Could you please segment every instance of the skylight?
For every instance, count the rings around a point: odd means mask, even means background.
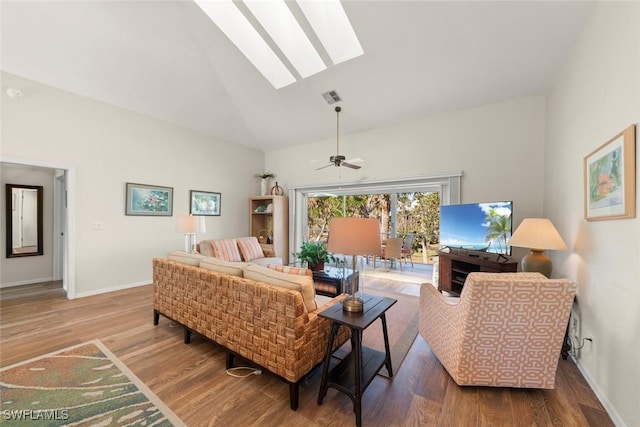
[[[304,78],[326,69],[326,66],[288,7],[283,0],[272,1],[246,0],[244,2],[251,12],[258,20],[299,73]]]
[[[231,0],[217,0],[213,1],[195,0],[196,3],[264,76],[277,89],[295,82],[295,78],[256,30]]]
[[[244,13],[250,13],[257,20],[291,65],[303,79],[328,68],[284,0],[243,0],[249,12],[244,12],[231,0],[193,0],[277,90],[297,80],[285,63],[263,38]],[[334,65],[363,54],[363,50],[339,0],[306,1],[298,0],[297,3]]]
[[[335,65],[361,55],[364,53],[359,41],[351,24],[339,0],[324,0],[320,1],[296,0],[299,6],[326,50]]]

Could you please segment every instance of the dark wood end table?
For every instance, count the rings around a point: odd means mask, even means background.
[[[327,266],[322,270],[312,272],[316,293],[327,296],[334,297],[343,293],[344,292],[342,284],[344,280],[350,282],[353,275],[355,275],[357,285],[359,278],[359,272],[348,268],[343,268]]]
[[[363,392],[375,377],[381,368],[385,366],[391,378],[393,375],[385,312],[398,301],[390,298],[364,294],[364,311],[360,313],[347,312],[342,309],[342,304],[337,304],[321,312],[319,316],[332,321],[332,328],[325,357],[322,377],[318,399],[318,405],[321,405],[329,387],[332,387],[349,396],[354,403],[354,411],[356,415],[356,425],[361,427],[361,402]],[[329,370],[335,338],[341,325],[351,328],[351,343],[352,351],[331,370]],[[373,323],[376,319],[380,319],[382,323],[385,349],[385,353],[366,347],[362,347],[362,332]]]

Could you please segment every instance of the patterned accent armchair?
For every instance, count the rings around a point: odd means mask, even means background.
[[[470,273],[467,277],[460,298],[448,298],[437,291],[435,287],[428,283],[421,286],[419,316],[419,331],[444,367],[458,385],[493,386],[554,389],[556,370],[577,285],[573,282],[563,279],[548,279],[540,273]]]

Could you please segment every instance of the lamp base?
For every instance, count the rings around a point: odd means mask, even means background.
[[[550,258],[545,254],[543,250],[534,249],[530,249],[531,252],[529,254],[522,258],[521,263],[522,271],[527,272],[539,272],[545,276],[545,277],[550,278],[552,270],[552,262]]]
[[[362,300],[358,298],[350,297],[346,298],[348,299],[343,300],[342,305],[343,303],[343,311],[354,312],[363,312],[364,304]]]

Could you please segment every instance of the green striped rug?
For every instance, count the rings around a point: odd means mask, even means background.
[[[184,426],[179,418],[168,408],[114,355],[98,340],[87,342],[0,369],[0,383],[1,401],[0,422],[4,425],[91,426],[129,425],[134,426]]]

